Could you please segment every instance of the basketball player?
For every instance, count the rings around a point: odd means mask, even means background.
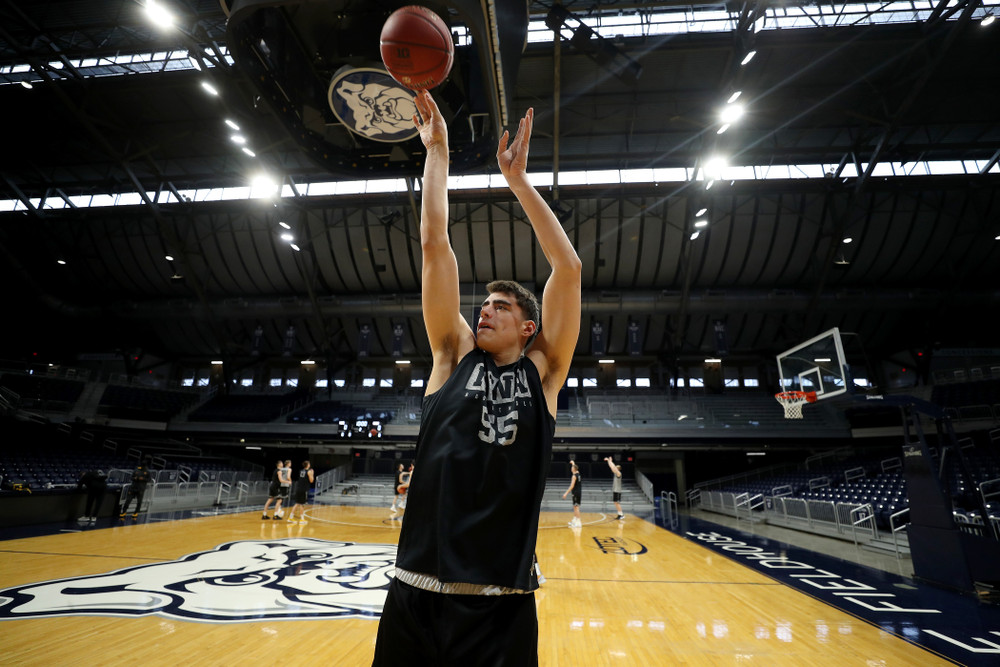
[[[564,500],[572,491],[572,499],[574,518],[567,524],[571,527],[581,527],[580,507],[582,496],[582,481],[578,466],[574,461],[570,461],[571,465],[571,483],[568,489],[561,495]]]
[[[291,491],[292,483],[292,460],[285,460],[284,465],[279,473],[280,491],[285,506],[292,505]],[[275,512],[275,516],[279,519],[283,517],[283,509]]]
[[[126,499],[120,513],[120,519],[124,521],[132,500],[136,499],[136,506],[131,518],[137,519],[138,515],[142,508],[142,504],[146,488],[151,476],[150,472],[146,466],[146,462],[143,458],[133,472],[130,483],[126,495]]]
[[[292,491],[294,504],[290,512],[288,522],[295,523],[306,524],[305,515],[305,505],[308,501],[308,493],[314,481],[314,471],[311,467],[309,461],[303,461],[298,477],[295,481]],[[299,510],[299,522],[295,521],[296,510]]]
[[[434,362],[427,384],[416,454],[422,473],[413,478],[398,547],[395,576],[391,582],[379,626],[373,665],[537,665],[538,625],[533,591],[539,586],[533,561],[540,505],[550,459],[558,392],[564,383],[579,334],[581,310],[581,262],[559,222],[526,177],[526,165],[534,111],[528,110],[509,146],[509,132],[500,137],[497,156],[501,172],[523,208],[552,271],[544,289],[541,318],[535,296],[512,280],[489,283],[475,333],[463,317],[457,261],[448,237],[448,145],[446,124],[430,94],[421,90],[416,98],[420,117],[414,119],[427,152],[424,171],[421,221],[423,314]]]
[[[622,491],[622,479],[621,466],[614,464],[612,457],[607,457],[604,459],[608,464],[614,476],[612,488],[612,493],[613,501],[617,511],[617,520],[624,520],[624,515],[620,503]]]
[[[398,464],[394,485],[394,497],[391,509],[395,513],[397,506],[397,502],[399,501],[400,491],[400,486],[402,483],[402,476],[404,472],[404,463]]]
[[[276,501],[273,519],[279,519],[281,516],[281,508],[283,497],[281,493],[281,483],[283,466],[283,462],[279,459],[277,462],[275,471],[273,472],[269,487],[268,497],[265,503],[261,519],[266,520],[270,519],[267,513],[269,508],[273,501]]]
[[[414,468],[414,464],[411,462],[408,470],[406,471],[400,472],[397,485],[396,490],[399,495],[399,507],[405,509],[406,506],[408,490],[410,486]],[[402,464],[400,467],[402,471]]]

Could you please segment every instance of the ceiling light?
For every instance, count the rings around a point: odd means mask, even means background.
[[[756,54],[756,50],[750,50],[743,59],[740,64],[742,65],[746,65],[753,59]]]
[[[713,180],[709,180],[706,184],[705,189],[708,190],[713,186],[715,181]]]
[[[154,0],[147,0],[146,5],[146,12],[151,21],[158,26],[163,27],[172,27],[174,20],[173,15],[163,6]]]
[[[58,261],[57,259],[57,264],[61,265],[65,265],[68,263],[64,260],[60,259]]]
[[[231,141],[239,145],[243,145],[246,144],[246,138],[241,135],[233,134],[230,138]]]
[[[235,131],[239,131],[240,129],[239,125],[230,119],[225,119],[225,124]]]
[[[713,364],[716,363],[720,363],[723,361],[719,358],[706,358],[705,360],[704,358],[704,363],[709,363]]]
[[[705,177],[711,180],[716,180],[722,176],[722,171],[729,165],[726,159],[722,157],[711,157],[703,164],[703,170]]]
[[[268,198],[273,197],[278,193],[279,185],[272,177],[265,173],[261,173],[252,177],[250,185],[251,189],[250,198]]]
[[[210,83],[206,81],[202,81],[200,85],[205,91],[211,95],[218,96],[219,94],[218,90]]]
[[[600,364],[613,364],[615,363],[614,359],[601,359],[597,362]]]
[[[709,221],[701,219],[703,220],[699,220],[695,221],[694,226],[696,228],[703,228],[707,226]]]
[[[845,244],[849,244],[853,242],[853,238],[851,237],[845,237],[842,242]]]
[[[396,360],[395,363],[397,365],[409,365],[412,363],[408,360]]]
[[[33,88],[33,86],[30,82],[26,80],[22,80],[20,83],[21,86],[29,90]]]
[[[294,251],[298,252],[300,251],[300,247],[294,243],[291,243],[290,246]]]
[[[302,366],[303,365],[314,365],[315,363],[315,361],[311,360],[304,360],[300,362]]]
[[[294,237],[292,234],[288,233],[284,233],[282,234],[281,234],[280,238],[285,241],[290,242],[294,241]]]
[[[731,104],[737,100],[740,96],[742,91],[734,91],[727,101],[727,104]]]
[[[689,239],[692,241],[696,240],[700,235],[700,231],[695,231],[690,235]]]
[[[213,365],[222,365],[224,361],[220,360],[212,360],[210,363]]]
[[[285,229],[290,230],[291,226],[285,222],[283,221],[279,221],[279,226]]]
[[[708,210],[707,207],[703,207],[696,212],[695,217],[700,217],[706,214]]]
[[[730,124],[740,119],[744,113],[744,106],[741,104],[727,104],[720,113],[720,119],[723,123]]]
[[[168,261],[174,261],[174,257],[170,255],[166,255],[165,258]]]
[[[995,21],[995,15],[988,13],[983,18],[981,21],[981,26],[985,27],[991,24]]]
[[[251,157],[256,157],[256,154],[249,148],[245,146],[240,149],[246,154]]]
[[[727,123],[725,124],[724,124],[717,130],[717,134],[722,134],[728,130],[731,124]]]

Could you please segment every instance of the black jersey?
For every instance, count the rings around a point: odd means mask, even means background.
[[[300,469],[298,478],[294,484],[294,489],[297,493],[304,489],[308,491],[311,485],[308,474],[310,469],[304,468]]]
[[[579,497],[582,493],[582,478],[581,473],[577,472],[572,475],[575,480],[572,490],[572,496]]]
[[[442,582],[490,585],[533,591],[538,585],[531,573],[541,502],[556,422],[547,408],[538,371],[527,356],[510,365],[497,367],[489,354],[477,348],[465,355],[441,389],[424,398],[422,422],[417,442],[415,469],[397,551],[397,566],[410,572],[432,575]]]

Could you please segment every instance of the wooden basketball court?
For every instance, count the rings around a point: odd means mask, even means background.
[[[395,545],[401,524],[386,508],[311,506],[307,525],[260,520],[258,512],[156,521],[0,542],[0,585],[6,592],[4,617],[34,615],[3,622],[4,644],[0,664],[39,665],[297,664],[370,665],[377,625],[377,616],[296,620],[288,603],[310,605],[316,592],[286,584],[281,605],[254,596],[274,595],[268,574],[227,575],[225,568],[237,555],[216,548],[228,543],[303,544],[301,539]],[[537,553],[546,582],[536,596],[540,626],[540,662],[544,665],[928,665],[952,663],[866,621],[828,605],[696,543],[634,516],[621,523],[597,514],[585,514],[583,528],[567,528],[570,513],[543,513]],[[47,591],[26,587],[41,582],[145,568],[162,562],[156,593],[127,576],[87,580],[90,591],[78,599],[81,588],[72,582],[58,586],[60,601],[46,600]],[[203,620],[197,617],[233,591],[242,591],[243,618]],[[350,569],[321,573],[310,580],[324,586],[352,573]],[[213,560],[194,566],[172,563],[204,551]],[[257,608],[291,612],[291,618],[254,618]],[[19,587],[18,608],[10,612],[11,587]],[[186,617],[176,611],[183,598],[195,611]],[[144,613],[152,596],[165,612]],[[170,579],[175,568],[185,569],[181,577]],[[293,563],[293,575],[305,572]]]

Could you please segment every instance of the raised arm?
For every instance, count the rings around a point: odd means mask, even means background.
[[[449,164],[448,131],[439,109],[428,91],[422,90],[417,95],[416,104],[419,115],[413,118],[427,152],[422,185],[420,230],[422,254],[422,307],[425,325],[433,357],[433,366],[426,388],[428,395],[437,390],[450,375],[460,358],[475,346],[475,340],[471,329],[461,314],[458,265],[448,234],[448,218],[449,214],[447,184]]]
[[[543,292],[541,329],[528,354],[538,367],[550,408],[554,411],[556,395],[566,378],[579,335],[581,308],[581,261],[557,218],[527,178],[526,166],[533,121],[533,110],[529,109],[520,123],[516,134],[508,147],[509,133],[505,131],[499,142],[497,159],[500,169],[526,214],[541,248],[552,269]]]
[[[606,457],[604,460],[606,461],[613,474],[617,477],[622,476],[616,465],[611,457]]]

